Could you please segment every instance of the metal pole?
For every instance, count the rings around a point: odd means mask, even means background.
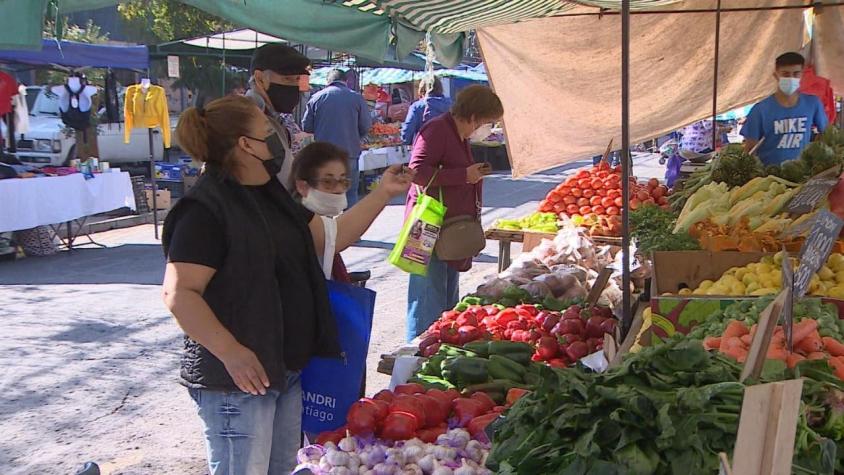
[[[225,37],[225,33],[223,33],[222,38],[222,47],[223,45],[222,54],[222,65],[221,69],[222,75],[221,97],[224,97],[226,94],[226,58]]]
[[[157,224],[158,224],[157,213],[157,188],[154,155],[153,129],[148,129],[149,152],[152,195],[154,226],[154,233],[155,239],[159,239]]]
[[[713,90],[712,113],[712,149],[715,150],[718,134],[718,130],[716,118],[717,114],[718,85],[719,67],[720,34],[721,14],[721,0],[718,0],[716,10],[715,42],[714,49],[714,67]]]
[[[622,43],[621,84],[622,101],[621,105],[622,137],[622,192],[625,205],[622,210],[622,280],[623,292],[622,337],[626,336],[632,324],[632,308],[630,284],[630,240],[629,219],[630,185],[629,181],[631,169],[630,157],[629,116],[629,108],[630,92],[629,88],[630,38],[630,0],[622,0],[621,9],[621,39]]]

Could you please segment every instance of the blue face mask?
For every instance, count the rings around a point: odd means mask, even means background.
[[[800,78],[779,78],[779,87],[780,91],[789,96],[793,95],[799,90],[800,84]]]

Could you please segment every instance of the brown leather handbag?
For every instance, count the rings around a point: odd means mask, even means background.
[[[449,218],[444,221],[434,251],[438,259],[445,261],[454,261],[467,259],[477,256],[486,246],[485,234],[480,221],[481,207],[478,187],[474,185],[476,197],[476,215],[460,215]],[[442,187],[440,193],[440,200],[442,203]]]

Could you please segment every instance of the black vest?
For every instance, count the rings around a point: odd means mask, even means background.
[[[227,244],[227,252],[224,264],[216,272],[209,283],[203,297],[219,320],[233,335],[237,341],[254,352],[265,369],[273,388],[284,389],[287,380],[283,352],[284,325],[282,304],[276,276],[276,247],[258,204],[246,189],[232,179],[210,172],[203,175],[192,189],[179,201],[166,217],[162,238],[165,255],[167,255],[172,232],[184,209],[182,203],[193,200],[207,207],[222,225]],[[237,389],[222,362],[204,347],[186,335],[184,341],[185,352],[182,358],[181,376],[188,387],[224,389]],[[306,244],[312,261],[308,276],[315,293],[301,298],[313,298],[317,322],[317,339],[315,356],[339,357],[341,353],[335,321],[331,313],[324,276],[316,258],[313,241],[308,238]],[[294,225],[304,227],[306,236],[311,236],[305,220],[297,217]],[[292,200],[279,185],[276,200]]]

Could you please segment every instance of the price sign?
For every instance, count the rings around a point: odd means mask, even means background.
[[[814,210],[820,201],[826,197],[838,182],[838,176],[839,170],[837,166],[817,175],[804,184],[789,202],[787,206],[787,211],[793,215],[798,215],[808,213]]]
[[[173,78],[180,78],[180,64],[179,57],[171,55],[167,57],[168,73],[168,77]]]
[[[800,264],[794,276],[793,286],[795,298],[802,298],[808,291],[812,277],[826,261],[839,234],[844,224],[840,218],[826,210],[820,210],[817,215],[810,233],[803,245],[800,252]]]
[[[791,261],[784,247],[783,249],[784,257],[782,263],[782,288],[785,292],[785,298],[781,314],[787,345],[788,352],[793,352],[793,318],[794,290],[793,286],[794,282],[794,275]]]
[[[813,226],[817,217],[813,216],[807,219],[796,225],[792,225],[782,233],[782,237],[788,239],[794,238],[808,233]]]

